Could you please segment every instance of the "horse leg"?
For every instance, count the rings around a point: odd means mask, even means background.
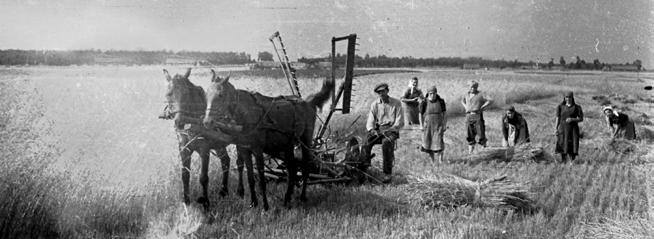
[[[259,148],[258,148],[253,151],[259,176],[259,181],[260,189],[262,194],[263,208],[264,210],[268,210],[269,206],[267,198],[266,187],[266,180],[264,172],[264,166],[263,149]]]
[[[249,149],[245,149],[237,146],[237,157],[244,161],[245,165],[247,169],[247,175],[248,183],[250,190],[251,202],[250,207],[257,207],[258,205],[258,201],[256,196],[255,185],[254,175],[253,170],[253,166],[251,158],[252,157],[251,152]]]
[[[297,172],[298,166],[293,154],[293,149],[291,146],[291,149],[284,152],[285,156],[285,163],[286,161],[288,172],[287,170],[288,175],[287,184],[287,190],[284,199],[284,206],[286,207],[290,207],[291,198],[292,196],[295,185],[295,183],[297,180]],[[303,175],[307,173],[303,172]]]
[[[238,180],[237,195],[241,198],[245,197],[244,196],[243,176],[244,163],[244,159],[242,157],[238,156],[237,157],[236,161],[238,172]]]
[[[300,197],[301,202],[307,202],[306,191],[307,185],[309,178],[309,174],[314,165],[313,166],[314,160],[313,155],[309,148],[308,148],[311,144],[312,141],[310,133],[308,137],[304,137],[303,144],[300,146],[302,150],[302,158],[300,162],[300,166],[302,171],[302,178],[303,182]]]
[[[219,196],[224,197],[228,195],[228,183],[229,179],[230,163],[230,158],[226,151],[225,147],[219,147],[217,148],[216,149],[216,153],[218,157],[219,157],[221,161],[222,175],[222,187],[220,191],[219,192]]]
[[[200,155],[201,161],[201,169],[200,176],[199,180],[202,187],[202,196],[197,199],[197,202],[204,206],[205,209],[208,209],[209,205],[208,194],[208,184],[209,178],[208,174],[209,162],[210,157],[209,156],[209,150],[206,146],[201,149]]]
[[[186,149],[182,149],[181,151],[180,149],[180,155],[182,163],[182,170],[181,168],[183,187],[183,200],[186,205],[190,204],[189,193],[189,184],[190,174],[191,156],[191,152]]]

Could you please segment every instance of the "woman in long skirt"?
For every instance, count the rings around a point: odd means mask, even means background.
[[[419,104],[422,100],[422,91],[418,87],[418,77],[413,77],[409,84],[409,88],[406,90],[400,100],[405,103],[405,117],[408,125],[420,125],[419,118]]]
[[[632,140],[636,139],[635,126],[633,120],[629,118],[626,114],[615,111],[611,106],[607,106],[603,108],[603,113],[605,114],[606,118],[607,125],[611,132],[612,137],[614,138]]]
[[[422,120],[423,136],[421,150],[429,155],[430,158],[434,163],[435,159],[434,153],[439,155],[439,162],[442,163],[444,146],[443,135],[446,130],[447,119],[445,114],[446,108],[445,100],[440,97],[437,93],[437,88],[435,87],[430,88],[425,97],[426,99],[421,105],[420,110],[421,122]]]
[[[562,163],[567,161],[566,156],[569,156],[570,160],[573,161],[578,153],[580,134],[578,123],[583,121],[583,112],[581,107],[575,103],[573,92],[568,92],[564,97],[564,101],[557,107],[556,122],[556,130],[557,140],[555,152],[561,154]]]

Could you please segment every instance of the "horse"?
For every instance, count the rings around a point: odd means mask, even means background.
[[[266,193],[266,181],[264,175],[264,162],[263,153],[282,159],[286,164],[288,175],[288,183],[283,205],[288,208],[296,181],[298,168],[302,170],[303,180],[307,183],[309,171],[313,165],[313,156],[311,152],[317,109],[323,106],[328,99],[334,87],[334,82],[328,79],[323,84],[320,91],[307,97],[305,101],[295,95],[271,97],[254,92],[237,89],[229,82],[229,77],[221,78],[212,70],[213,75],[210,86],[207,90],[207,107],[203,124],[207,127],[212,127],[217,124],[242,127],[242,132],[234,132],[224,128],[225,133],[233,135],[235,139],[239,160],[244,160],[248,171],[248,177],[251,199],[250,207],[257,207],[258,203],[255,190],[251,159],[254,155],[260,182],[264,211],[269,209]],[[302,160],[294,159],[294,147],[299,144],[302,154]],[[306,202],[306,183],[303,183],[300,200]]]
[[[197,152],[201,159],[201,174],[199,180],[203,190],[203,195],[197,199],[198,203],[202,204],[205,208],[209,208],[208,191],[208,183],[209,179],[208,172],[210,153],[211,150],[215,150],[215,154],[221,160],[222,174],[222,187],[218,195],[223,197],[228,195],[228,183],[230,163],[230,158],[226,150],[226,146],[230,143],[214,140],[200,135],[184,128],[186,124],[202,125],[202,119],[204,115],[206,107],[206,99],[205,92],[202,87],[194,85],[188,78],[191,72],[191,68],[189,68],[184,75],[176,75],[172,78],[166,69],[163,70],[166,79],[167,89],[165,96],[167,105],[160,118],[167,119],[173,119],[179,145],[179,152],[182,163],[183,201],[187,205],[190,203],[189,196],[189,184],[191,157],[193,152]],[[242,161],[237,160],[237,164],[239,175],[239,186],[237,190],[237,195],[243,198],[244,192],[242,179],[243,165]]]

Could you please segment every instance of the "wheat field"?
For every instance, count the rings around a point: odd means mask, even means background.
[[[545,163],[484,163],[473,166],[462,164],[431,165],[419,151],[420,130],[408,127],[402,131],[396,152],[395,172],[398,178],[390,185],[334,186],[309,186],[307,203],[294,202],[291,209],[283,208],[281,201],[284,185],[271,183],[268,190],[273,208],[269,211],[248,207],[249,201],[235,197],[235,176],[230,181],[232,194],[224,199],[218,196],[220,164],[212,155],[210,178],[211,209],[205,213],[197,203],[186,207],[181,202],[181,181],[176,136],[171,122],[156,118],[164,106],[165,81],[160,66],[81,67],[24,67],[0,69],[0,131],[1,145],[0,204],[1,238],[354,238],[584,238],[653,237],[654,188],[651,146],[654,138],[650,117],[654,114],[652,93],[641,89],[654,81],[654,73],[571,72],[553,73],[498,71],[470,71],[435,69],[361,76],[355,79],[352,114],[334,116],[329,133],[333,138],[361,134],[367,110],[374,97],[371,87],[380,82],[389,83],[391,97],[399,97],[411,77],[417,76],[423,89],[435,84],[448,104],[449,127],[445,135],[445,159],[466,158],[465,127],[459,98],[466,90],[468,80],[480,80],[480,90],[494,99],[494,106],[485,114],[489,146],[499,146],[501,134],[499,126],[503,105],[512,104],[527,118],[533,142],[543,145],[549,157],[554,157],[554,114],[563,92],[573,90],[586,118],[580,125],[583,135],[578,160],[575,164]],[[464,207],[441,210],[426,210],[401,202],[404,180],[411,175],[423,176],[448,173],[476,180],[503,174],[527,184],[541,210],[535,214],[527,215],[488,208]],[[629,144],[629,151],[607,144],[609,135],[600,112],[601,107],[595,96],[604,96],[636,120],[640,140]],[[291,93],[284,79],[232,73],[232,82],[236,87],[273,95]],[[300,77],[300,89],[305,96],[320,88],[322,77]],[[196,68],[189,79],[205,88],[210,78],[209,68]],[[194,154],[191,178],[192,197],[200,195],[198,160]],[[171,68],[171,73],[183,73],[183,68]],[[234,147],[229,146],[230,156],[234,159]],[[378,156],[372,166],[381,167]]]

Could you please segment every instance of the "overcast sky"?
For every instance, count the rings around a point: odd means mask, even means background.
[[[326,56],[330,50],[330,37],[356,33],[360,37],[357,54],[426,57],[457,56],[479,56],[492,59],[510,59],[547,61],[552,58],[566,57],[568,61],[576,55],[591,62],[595,57],[604,62],[632,62],[638,58],[653,70],[654,11],[651,0],[600,1],[588,0],[448,0],[360,1],[336,0],[328,1],[266,0],[224,1],[194,0],[186,1],[154,0],[63,0],[59,1],[19,0],[0,0],[0,49],[117,49],[229,51],[245,51],[255,56],[258,51],[272,51],[272,46],[267,39],[274,31],[280,31],[290,57],[294,59],[301,56]]]

